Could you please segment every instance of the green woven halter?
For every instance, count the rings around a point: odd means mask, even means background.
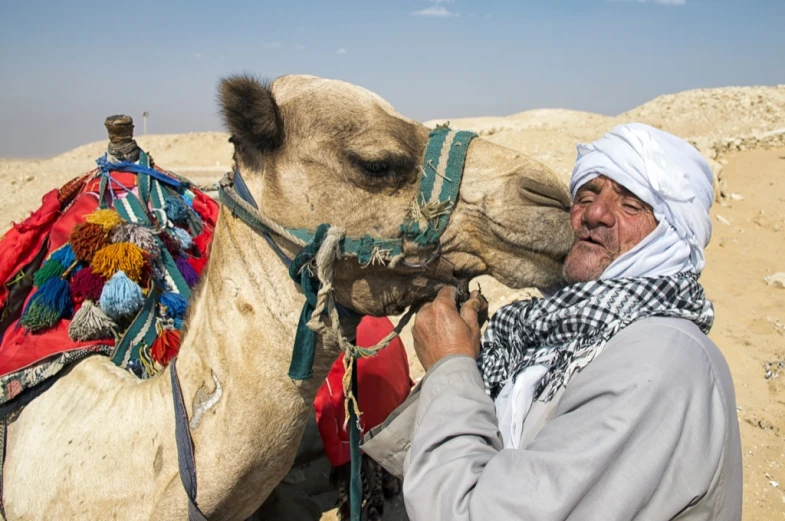
[[[357,237],[345,237],[341,249],[344,256],[356,257],[363,267],[375,261],[394,264],[404,256],[404,242],[411,241],[421,247],[437,244],[449,221],[450,214],[456,204],[462,178],[464,165],[469,144],[477,135],[471,132],[453,130],[446,127],[437,127],[430,135],[422,167],[419,195],[412,206],[414,210],[400,226],[400,236],[393,238],[376,237],[369,235]],[[239,172],[235,172],[234,176],[225,178],[222,182],[219,191],[221,200],[233,213],[257,232],[280,236],[283,229],[286,233],[284,237],[303,247],[313,242],[316,235],[316,230],[297,228],[274,227],[270,225],[270,220],[259,213],[257,204],[245,187]]]
[[[421,171],[420,189],[409,216],[400,226],[400,236],[395,238],[383,238],[366,235],[359,237],[343,237],[340,244],[342,257],[356,257],[363,267],[375,261],[392,266],[404,259],[404,246],[407,241],[413,242],[416,249],[434,248],[429,261],[415,265],[403,263],[409,267],[425,269],[439,254],[439,240],[449,221],[450,214],[456,205],[469,145],[476,133],[451,130],[445,126],[434,129],[430,134]],[[311,377],[317,336],[307,327],[315,308],[320,282],[305,268],[315,256],[330,226],[322,223],[315,231],[299,228],[289,228],[281,226],[259,211],[257,204],[245,185],[239,172],[235,170],[234,175],[225,177],[220,186],[220,199],[234,214],[263,237],[289,269],[290,276],[300,287],[306,297],[296,336],[289,376],[297,381]],[[272,238],[274,234],[303,247],[294,259],[289,259]],[[341,314],[350,315],[355,313],[340,307]]]

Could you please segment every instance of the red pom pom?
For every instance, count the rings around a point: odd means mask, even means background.
[[[151,347],[150,354],[152,359],[159,364],[165,367],[176,356],[179,351],[181,336],[180,330],[172,330],[165,330],[160,334]]]
[[[87,267],[80,270],[73,275],[71,279],[71,294],[75,303],[80,303],[86,300],[91,300],[98,303],[104,284],[104,280],[98,275],[93,273],[91,267]]]

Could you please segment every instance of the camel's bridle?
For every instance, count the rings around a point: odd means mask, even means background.
[[[446,125],[431,131],[424,157],[418,194],[412,204],[413,211],[400,226],[398,237],[375,237],[367,234],[360,237],[344,237],[340,244],[342,257],[356,257],[361,266],[381,262],[393,267],[400,263],[412,268],[424,268],[440,255],[439,239],[446,228],[458,198],[466,157],[470,142],[477,136],[474,132],[450,130]],[[237,217],[253,229],[267,238],[278,236],[300,247],[304,247],[315,240],[316,230],[284,227],[276,223],[262,212],[247,188],[238,169],[227,175],[220,183],[219,193],[221,202]],[[410,262],[405,258],[407,253],[414,250],[428,250],[429,254],[426,260],[414,263]],[[273,247],[280,256],[281,248]]]
[[[238,169],[223,178],[219,186],[220,201],[231,213],[264,238],[285,265],[306,296],[306,301],[298,328],[289,375],[293,380],[303,380],[311,376],[316,334],[323,336],[330,334],[344,352],[346,416],[350,429],[351,465],[351,502],[352,520],[359,520],[361,495],[358,410],[356,396],[356,356],[370,356],[388,344],[397,335],[415,312],[411,308],[392,333],[372,348],[361,348],[345,340],[340,329],[339,316],[357,314],[341,306],[332,295],[333,265],[325,266],[314,262],[319,253],[321,258],[356,258],[361,267],[379,263],[392,268],[399,266],[425,272],[448,281],[452,279],[452,265],[442,257],[440,240],[457,202],[469,145],[476,133],[452,130],[446,126],[439,126],[430,132],[422,167],[418,193],[411,206],[412,210],[399,228],[400,236],[386,238],[367,235],[360,237],[346,237],[341,230],[324,223],[315,230],[284,227],[264,214],[248,189]],[[189,432],[187,415],[177,375],[175,358],[170,365],[176,420],[176,436],[181,480],[189,498],[189,521],[204,521],[208,520],[196,505],[196,478],[192,439]],[[302,248],[294,259],[290,259],[276,242],[274,235]],[[411,263],[406,257],[416,252],[421,260]],[[330,318],[330,328],[323,319],[324,315]]]

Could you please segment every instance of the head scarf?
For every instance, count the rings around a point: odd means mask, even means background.
[[[705,265],[704,248],[708,245],[711,235],[711,222],[709,212],[713,199],[713,174],[707,162],[695,148],[681,138],[644,124],[635,123],[617,126],[600,139],[589,144],[578,144],[578,155],[570,183],[570,189],[573,199],[579,188],[601,174],[620,184],[652,207],[658,226],[634,248],[618,257],[601,275],[601,279],[625,277],[648,277],[663,276],[690,271],[700,274]]]

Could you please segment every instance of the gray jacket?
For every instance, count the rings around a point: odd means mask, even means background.
[[[519,449],[502,449],[493,402],[486,394],[474,360],[464,356],[447,357],[434,365],[402,406],[385,423],[367,435],[362,449],[394,474],[404,477],[403,491],[411,521],[464,520],[701,520],[740,521],[742,500],[741,448],[733,385],[729,369],[719,349],[692,322],[671,318],[648,318],[628,326],[609,341],[603,352],[549,403],[535,402],[526,416]]]

